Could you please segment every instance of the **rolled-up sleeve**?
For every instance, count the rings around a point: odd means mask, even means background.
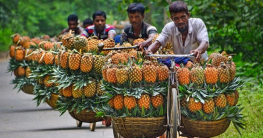
[[[170,24],[166,24],[162,30],[161,34],[160,34],[156,40],[160,42],[162,46],[165,46],[166,44],[169,39],[170,35],[171,36],[170,32],[171,34],[171,29],[169,25]]]

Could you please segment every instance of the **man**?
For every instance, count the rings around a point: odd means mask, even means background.
[[[83,22],[83,27],[85,30],[88,26],[93,25],[93,21],[89,18],[86,18]]]
[[[82,36],[88,37],[92,36],[96,36],[100,39],[105,39],[110,38],[114,39],[116,32],[114,26],[113,26],[106,24],[106,13],[102,11],[96,11],[93,15],[93,25],[87,27],[83,33],[82,32]]]
[[[185,3],[181,1],[176,1],[172,3],[171,3],[169,7],[169,11],[173,22],[171,22],[165,25],[161,33],[153,44],[150,45],[147,51],[145,51],[145,54],[152,53],[154,53],[159,49],[160,45],[165,46],[168,41],[172,42],[174,55],[175,54],[188,54],[193,53],[196,58],[197,61],[204,61],[208,59],[207,51],[206,51],[209,45],[209,40],[207,31],[206,27],[204,23],[201,19],[197,18],[190,18],[190,14],[187,7],[186,3]]]
[[[69,32],[69,30],[75,31],[73,32],[77,35],[83,34],[81,33],[85,30],[83,28],[79,27],[78,26],[78,16],[74,14],[72,14],[68,16],[68,28],[64,29],[60,34],[61,35],[62,33],[62,35],[68,32]]]
[[[138,46],[142,49],[145,47],[150,45],[152,40],[154,36],[157,32],[157,30],[155,27],[143,22],[145,9],[143,5],[141,4],[136,3],[132,3],[132,5],[131,3],[127,9],[128,15],[128,16],[130,24],[125,27],[121,37],[121,44],[126,41],[127,41],[132,44],[135,39],[141,38],[146,39],[146,41],[139,43]]]

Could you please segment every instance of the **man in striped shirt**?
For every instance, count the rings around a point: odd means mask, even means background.
[[[106,23],[106,13],[102,11],[96,11],[93,15],[93,25],[87,27],[83,33],[82,32],[82,36],[88,37],[92,36],[96,36],[100,39],[106,40],[104,39],[110,38],[114,39],[114,38],[116,34],[115,27],[111,25],[107,24]]]

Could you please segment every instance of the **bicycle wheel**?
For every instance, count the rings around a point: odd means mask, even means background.
[[[177,100],[177,90],[174,88],[172,88],[171,94],[171,98],[172,98],[170,102],[171,105],[170,110],[171,111],[170,114],[170,120],[169,124],[171,125],[170,132],[170,137],[173,138],[177,138],[177,133],[178,123],[177,119],[178,121],[178,114],[177,103],[178,105]]]

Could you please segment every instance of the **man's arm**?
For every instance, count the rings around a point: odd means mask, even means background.
[[[197,49],[189,51],[191,52],[189,53],[193,53],[196,58],[197,61],[199,61],[201,57],[201,53],[202,54],[207,50],[208,46],[208,42],[206,41],[202,41],[198,47]]]
[[[162,44],[158,41],[154,41],[156,42],[152,43],[144,53],[146,55],[150,54],[148,53],[153,53],[157,52],[161,45]]]
[[[149,46],[152,42],[152,40],[156,33],[153,33],[149,35],[148,39],[143,42],[139,43],[138,45],[140,50],[144,50],[142,49],[146,46]]]
[[[108,34],[108,38],[110,38],[114,39],[114,38],[116,34],[117,33],[109,32]]]

